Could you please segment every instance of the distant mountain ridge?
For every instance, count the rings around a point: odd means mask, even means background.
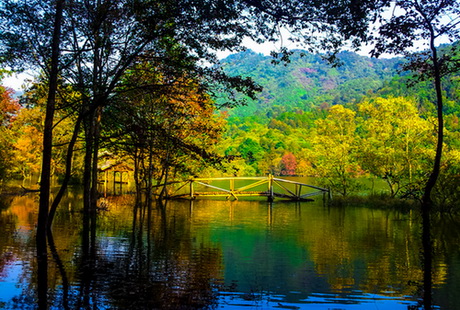
[[[309,111],[324,104],[332,105],[337,104],[348,104],[358,101],[371,92],[375,92],[396,75],[398,66],[401,62],[401,58],[383,59],[378,59],[362,56],[352,52],[342,52],[338,55],[342,63],[339,67],[333,67],[320,56],[296,49],[290,59],[290,63],[272,64],[272,57],[249,50],[228,56],[222,62],[223,68],[228,74],[247,76],[252,78],[263,87],[263,91],[258,95],[258,100],[248,102],[248,105],[232,109],[229,114],[242,117],[257,114],[265,114],[274,108],[281,108],[286,111],[300,110]]]

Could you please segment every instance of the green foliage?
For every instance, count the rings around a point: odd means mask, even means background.
[[[360,149],[359,156],[362,167],[373,175],[383,179],[387,182],[392,197],[396,196],[403,187],[415,182],[420,182],[419,178],[428,169],[433,147],[431,122],[421,117],[413,101],[400,97],[398,98],[379,98],[359,104],[358,109],[362,118],[360,126]]]
[[[260,159],[260,155],[262,151],[262,149],[258,142],[257,142],[250,138],[246,138],[238,147],[237,150],[246,161],[247,163],[251,165],[259,159]]]
[[[444,1],[430,0],[420,2],[416,0],[398,0],[391,3],[385,4],[392,12],[389,18],[380,18],[376,31],[379,35],[371,37],[371,43],[374,47],[372,54],[377,57],[383,53],[400,54],[405,55],[407,60],[404,64],[404,69],[413,73],[413,83],[431,81],[435,90],[435,96],[432,101],[436,109],[437,129],[437,139],[432,169],[424,187],[422,200],[424,211],[429,211],[433,204],[432,193],[440,174],[443,152],[445,100],[444,95],[443,78],[450,73],[459,71],[458,58],[458,45],[453,45],[443,51],[438,45],[441,38],[447,38],[452,42],[457,42],[460,38],[460,25],[457,18],[460,14],[460,3],[456,0],[448,0]],[[414,46],[417,42],[423,42],[428,49],[414,52]]]
[[[460,212],[460,149],[448,149],[446,151],[441,169],[441,173],[436,186],[434,189],[434,204],[439,211],[448,212]]]
[[[361,173],[361,169],[357,160],[357,141],[355,112],[340,105],[336,105],[331,108],[326,118],[317,120],[317,134],[314,138],[312,157],[314,166],[318,176],[324,179],[327,186],[335,192],[345,196],[358,189],[358,183],[355,178]]]

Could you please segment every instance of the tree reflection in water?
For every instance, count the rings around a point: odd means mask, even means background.
[[[0,209],[0,309],[185,309],[261,305],[276,308],[277,304],[305,307],[324,304],[342,306],[351,303],[363,310],[367,302],[396,303],[408,309],[452,308],[458,297],[455,287],[458,276],[459,231],[445,218],[435,216],[424,220],[432,226],[422,225],[422,218],[391,211],[368,210],[364,208],[340,209],[301,204],[289,204],[258,202],[196,202],[193,207],[187,202],[172,202],[169,206],[136,204],[127,196],[107,197],[108,211],[101,211],[97,216],[85,219],[74,202],[57,215],[53,235],[48,235],[45,260],[38,260],[36,254],[44,250],[35,244],[34,231],[36,199],[24,197],[15,198],[9,207]],[[73,194],[68,198],[78,202],[80,196]],[[12,283],[9,287],[1,281]]]
[[[48,308],[48,299],[47,295],[48,289],[48,266],[47,247],[46,240],[40,238],[36,238],[37,275],[37,292],[38,302],[37,302],[39,310],[44,310]]]
[[[432,286],[433,282],[432,275],[432,259],[433,253],[431,233],[431,219],[430,212],[423,210],[422,213],[422,233],[423,257],[422,261],[423,267],[423,305],[425,310],[432,310]]]
[[[52,232],[53,231],[48,231],[47,238],[49,248],[53,258],[54,262],[58,269],[62,282],[62,297],[61,308],[66,310],[70,309],[68,304],[69,290],[69,283],[66,270],[65,269],[64,265],[59,255],[54,242],[54,238]]]
[[[220,275],[221,263],[221,254],[219,249],[213,248],[204,248],[194,249],[190,243],[191,238],[185,234],[189,231],[183,228],[186,222],[177,222],[175,218],[171,221],[167,221],[165,208],[156,208],[154,213],[150,207],[137,205],[134,210],[131,236],[124,238],[128,244],[121,245],[116,243],[99,245],[91,243],[89,251],[83,248],[80,266],[80,272],[81,298],[84,308],[97,306],[121,309],[186,309],[195,308],[200,309],[216,304],[218,291],[216,287]],[[86,253],[95,253],[88,257]]]

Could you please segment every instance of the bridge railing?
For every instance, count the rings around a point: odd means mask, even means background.
[[[238,197],[259,196],[265,196],[272,201],[275,197],[296,200],[309,200],[310,196],[321,195],[331,197],[331,193],[328,189],[295,181],[278,178],[270,175],[265,177],[230,177],[208,178],[195,178],[180,182],[172,182],[169,184],[176,184],[175,189],[171,190],[168,197],[172,199],[177,198],[185,198],[194,199],[198,197],[216,197],[220,196],[228,199],[233,198],[237,200]],[[225,184],[228,180],[227,186],[220,185],[223,181]],[[235,186],[239,183],[246,183],[242,186]],[[219,186],[212,184],[218,182]]]

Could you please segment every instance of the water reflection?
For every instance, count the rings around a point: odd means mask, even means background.
[[[42,251],[34,242],[34,224],[36,220],[36,199],[34,195],[11,198],[0,211],[0,308],[41,309],[182,309],[257,307],[262,308],[310,308],[368,309],[370,305],[380,308],[407,309],[454,308],[458,298],[459,260],[459,231],[457,223],[444,218],[433,217],[431,234],[425,230],[423,236],[432,236],[431,243],[422,242],[422,218],[415,212],[407,214],[362,208],[330,208],[318,203],[269,203],[260,200],[246,201],[174,201],[164,205],[135,204],[133,196],[106,197],[101,203],[107,211],[100,211],[96,217],[84,219],[78,193],[69,193],[57,215],[53,235],[49,235],[44,260],[36,260],[36,254]]]
[[[433,280],[432,273],[433,253],[431,233],[431,220],[430,213],[423,209],[422,214],[422,255],[423,277],[423,305],[425,310],[432,310],[432,292]]]

